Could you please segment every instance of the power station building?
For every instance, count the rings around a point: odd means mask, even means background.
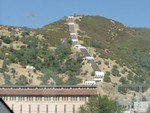
[[[5,102],[14,112],[15,113],[77,113],[80,106],[84,104],[87,100],[88,102],[89,97],[93,95],[97,95],[97,90],[96,86],[0,86],[0,96]]]

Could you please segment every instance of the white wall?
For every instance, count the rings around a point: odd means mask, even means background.
[[[14,112],[15,113],[21,113],[22,110],[22,113],[38,113],[38,109],[39,111],[39,113],[55,113],[56,109],[56,105],[57,107],[57,113],[64,113],[64,109],[66,108],[66,113],[73,113],[73,111],[74,110],[75,112],[74,113],[78,113],[77,112],[80,106],[84,104],[87,100],[88,102],[88,97],[83,97],[85,98],[78,96],[77,97],[75,100],[71,100],[71,97],[68,97],[68,100],[64,101],[63,101],[61,96],[58,101],[55,100],[54,102],[53,98],[55,97],[51,97],[51,100],[45,101],[44,102],[44,97],[41,97],[42,99],[38,101],[39,100],[35,100],[35,97],[32,98],[34,99],[30,101],[26,99],[28,98],[26,96],[25,99],[21,101],[18,100],[18,98],[17,96],[15,100],[10,100],[9,96],[5,101],[8,105]]]
[[[96,82],[94,81],[83,81],[83,85],[96,85]]]

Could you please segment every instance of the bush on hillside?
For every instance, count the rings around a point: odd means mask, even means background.
[[[125,77],[121,77],[119,81],[123,84],[128,84],[129,83],[127,79]]]
[[[5,36],[1,36],[1,40],[2,39],[4,43],[9,44],[13,41],[11,37]]]
[[[111,82],[110,74],[111,73],[107,71],[105,74],[104,78],[104,82]]]
[[[19,75],[21,76],[17,79],[15,84],[18,85],[28,85],[29,84],[26,76],[24,75]]]
[[[112,72],[113,76],[117,76],[116,77],[120,76],[119,73],[118,68],[115,64],[112,69]]]

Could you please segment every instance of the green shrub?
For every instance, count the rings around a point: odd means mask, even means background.
[[[5,73],[4,72],[4,76],[5,84],[8,85],[12,85],[11,79],[10,75],[9,75]]]
[[[118,91],[124,94],[128,93],[127,92],[127,88],[123,87],[120,87],[119,85],[118,90]]]
[[[91,76],[95,76],[95,72],[93,72],[95,71],[91,72]]]
[[[109,62],[107,61],[104,62],[105,65],[109,65]]]
[[[2,40],[0,40],[0,46],[2,46]]]
[[[105,74],[104,78],[104,82],[111,82],[110,76],[106,74]]]
[[[27,79],[25,75],[19,75],[21,76],[17,79],[15,84],[18,85],[28,85],[29,84]]]
[[[2,36],[1,39],[2,39],[4,43],[9,44],[14,40],[10,39],[12,38],[7,36]]]
[[[112,71],[112,74],[117,77],[119,76],[119,74],[118,67],[115,65],[114,65],[111,71]]]
[[[129,83],[127,79],[125,77],[121,77],[119,81],[123,84],[128,84]]]

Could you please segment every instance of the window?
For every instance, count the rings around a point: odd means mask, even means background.
[[[16,100],[16,97],[14,96],[10,96],[10,101],[12,101]]]
[[[73,103],[73,113],[75,113],[75,105]]]
[[[51,97],[45,96],[44,99],[44,101],[51,101]]]
[[[36,98],[35,96],[35,101],[42,101],[42,97],[38,96]]]
[[[60,97],[56,96],[54,98],[53,96],[53,101],[60,101]]]
[[[3,96],[2,99],[7,101],[8,100],[8,96]]]
[[[68,101],[68,97],[67,96],[63,96],[62,99],[62,101]]]
[[[78,99],[78,97],[74,96],[72,98],[71,96],[71,101],[77,101]]]
[[[24,101],[25,99],[25,97],[21,96],[19,98],[18,96],[18,101]]]
[[[33,101],[33,97],[27,97],[27,101]]]
[[[78,98],[80,99],[78,100],[82,101],[86,101],[86,97],[84,96],[82,96]]]

